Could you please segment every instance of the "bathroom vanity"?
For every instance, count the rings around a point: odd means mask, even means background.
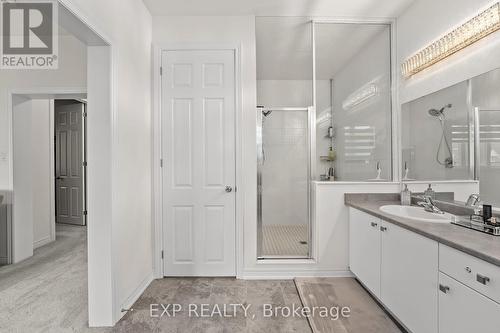
[[[349,209],[350,268],[357,278],[383,305],[404,326],[413,333],[467,333],[471,332],[496,333],[500,332],[500,238],[467,229],[448,223],[423,222],[386,213],[379,209],[386,205],[399,205],[393,198],[373,195],[353,194],[346,194],[345,202]]]

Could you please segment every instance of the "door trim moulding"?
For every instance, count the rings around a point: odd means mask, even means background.
[[[241,70],[241,44],[235,44],[203,43],[199,44],[183,43],[174,43],[172,44],[153,44],[153,79],[152,128],[153,143],[152,148],[152,222],[152,254],[154,278],[159,279],[164,277],[163,258],[163,222],[162,204],[163,200],[162,185],[162,171],[163,161],[161,140],[162,136],[161,100],[162,96],[161,78],[162,74],[161,54],[166,51],[215,50],[219,51],[230,50],[234,52],[235,78],[235,145],[236,171],[235,229],[236,277],[241,278],[243,270],[243,227],[244,185],[243,176],[245,172],[243,161],[242,95]]]

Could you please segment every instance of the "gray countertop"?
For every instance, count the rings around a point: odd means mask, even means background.
[[[400,205],[399,194],[345,194],[345,204],[350,207],[354,208],[411,231],[481,259],[500,267],[500,237],[490,235],[451,224],[433,223],[422,222],[399,217],[382,212],[379,208],[385,205]]]

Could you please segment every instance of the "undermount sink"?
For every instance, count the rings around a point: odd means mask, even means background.
[[[425,211],[424,208],[411,206],[386,205],[379,208],[382,212],[400,217],[424,222],[437,223],[451,223],[454,216],[448,213],[442,214],[438,214]]]

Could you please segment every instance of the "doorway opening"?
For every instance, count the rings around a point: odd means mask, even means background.
[[[38,327],[44,323],[37,322],[51,315],[51,326],[46,330],[53,330],[62,325],[71,325],[77,330],[83,330],[88,327],[113,326],[123,314],[119,311],[127,304],[119,304],[113,288],[114,283],[111,239],[113,195],[112,180],[113,173],[114,107],[112,69],[114,62],[111,39],[92,23],[72,1],[59,1],[59,69],[45,72],[35,71],[15,71],[3,73],[3,79],[9,82],[6,93],[7,114],[6,135],[9,142],[7,152],[0,152],[0,159],[8,164],[3,190],[1,192],[0,223],[5,215],[9,229],[7,249],[14,264],[1,268],[2,286],[5,278],[13,280],[16,274],[7,273],[28,265],[32,257],[34,229],[31,223],[34,209],[26,210],[18,209],[18,177],[22,178],[23,173],[33,179],[41,173],[37,165],[22,164],[20,168],[14,166],[14,159],[20,154],[14,154],[18,142],[25,142],[27,138],[17,138],[14,130],[14,118],[17,114],[16,103],[25,103],[26,108],[32,103],[48,103],[50,99],[54,105],[57,100],[72,100],[81,101],[87,99],[89,112],[87,149],[81,149],[87,152],[89,162],[88,171],[82,170],[87,186],[81,187],[81,193],[71,196],[68,189],[75,186],[71,185],[60,191],[68,193],[65,198],[58,194],[57,207],[61,210],[57,217],[73,215],[79,221],[57,221],[62,223],[56,223],[56,183],[55,164],[56,146],[53,135],[44,137],[43,144],[53,148],[53,156],[49,158],[54,171],[43,170],[44,185],[39,188],[49,188],[51,193],[43,196],[27,196],[28,205],[52,209],[47,215],[52,229],[50,237],[38,244],[46,255],[52,253],[49,247],[59,242],[50,242],[61,234],[60,240],[67,240],[72,238],[68,229],[74,230],[79,229],[88,231],[78,236],[78,246],[67,245],[66,249],[75,249],[78,259],[73,258],[67,253],[64,260],[55,260],[59,263],[74,263],[71,267],[47,269],[47,273],[63,272],[80,278],[63,279],[59,278],[45,278],[35,270],[23,275],[29,279],[17,279],[16,287],[1,291],[12,293],[20,291],[18,282],[27,286],[28,281],[44,283],[47,297],[40,298],[40,305],[45,299],[45,306],[31,307],[35,315],[17,320],[14,315],[9,322],[21,322],[27,327]],[[65,309],[79,307],[81,315],[69,324],[64,317]],[[36,150],[31,148],[23,153],[47,157],[46,150]],[[36,261],[49,266],[55,262],[49,259]],[[52,126],[55,135],[55,123],[53,118],[43,123]],[[59,295],[66,282],[68,283],[65,295]],[[33,134],[31,130],[17,133],[25,136]],[[17,235],[33,235],[18,241]],[[24,254],[18,247],[27,242],[23,248],[28,250]],[[14,309],[12,313],[22,315],[22,311]],[[42,131],[48,131],[48,126],[44,126]],[[10,307],[16,304],[4,303]],[[74,153],[69,159],[76,158]],[[73,193],[79,192],[73,187]],[[80,198],[89,198],[82,202]]]

